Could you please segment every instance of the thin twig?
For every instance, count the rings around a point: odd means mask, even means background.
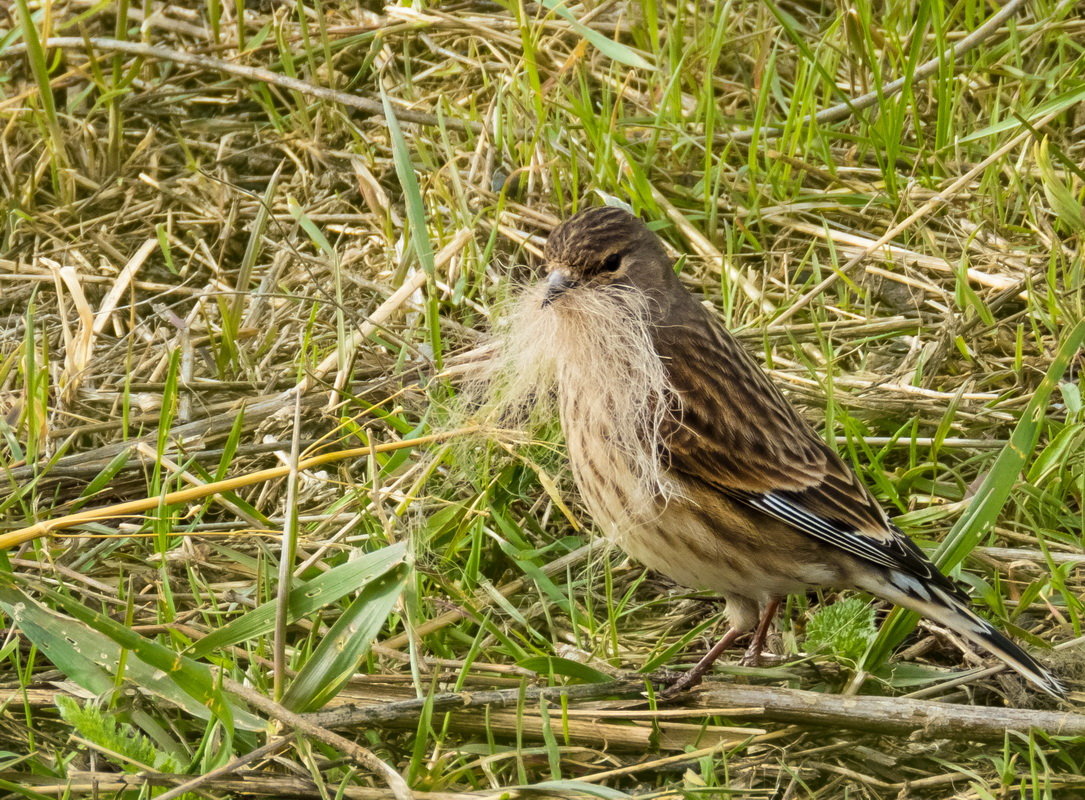
[[[190,792],[194,792],[208,784],[212,784],[226,776],[235,773],[248,764],[272,755],[294,740],[295,734],[289,733],[230,761],[228,764],[195,777],[156,797],[156,800],[174,800]]]
[[[1085,714],[1012,708],[966,706],[896,697],[853,696],[769,687],[711,684],[687,696],[695,706],[686,710],[692,717],[724,706],[732,717],[754,716],[759,719],[807,725],[817,725],[894,735],[983,740],[1002,739],[1007,731],[1040,731],[1050,735],[1085,736]],[[493,708],[560,698],[570,702],[643,694],[649,676],[596,684],[556,687],[463,692],[364,706],[350,705],[303,716],[325,728],[338,729],[369,726],[380,727],[415,718],[425,709],[442,712],[485,707]]]
[[[304,719],[325,728],[338,729],[360,726],[382,726],[404,719],[414,719],[426,708],[430,708],[434,713],[485,707],[497,708],[523,702],[532,702],[551,699],[562,699],[570,701],[636,695],[644,691],[648,676],[593,684],[585,684],[562,687],[536,687],[440,694],[435,696],[364,706],[346,705],[326,711],[303,715]]]
[[[154,772],[124,773],[101,771],[83,771],[72,769],[59,776],[37,774],[30,771],[0,771],[0,780],[21,789],[20,796],[69,798],[74,797],[107,797],[132,795],[153,796],[148,788],[169,786],[186,787],[195,782],[192,776]],[[252,770],[233,774],[217,775],[209,781],[199,781],[205,790],[215,792],[216,797],[256,797],[325,800],[330,796],[347,800],[388,800],[389,792],[385,787],[352,785],[348,782],[335,787],[335,793],[329,794],[327,783],[318,785],[311,777],[281,773],[277,774]],[[496,800],[513,796],[508,789],[473,792],[442,791],[414,793],[416,800]],[[172,791],[165,797],[177,797]]]
[[[881,734],[964,740],[1002,740],[1008,731],[1027,732],[1032,730],[1055,736],[1085,736],[1085,714],[1012,708],[999,708],[960,705],[895,697],[849,696],[781,688],[712,684],[694,694],[694,702],[699,706],[744,706],[763,710],[761,719],[875,732]]]

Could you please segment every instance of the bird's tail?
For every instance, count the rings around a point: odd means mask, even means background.
[[[938,586],[927,583],[901,572],[893,571],[886,581],[880,581],[867,587],[858,587],[895,604],[914,611],[943,625],[990,652],[1046,693],[1062,700],[1066,694],[1066,688],[1050,671],[1005,635],[970,609],[965,602]]]

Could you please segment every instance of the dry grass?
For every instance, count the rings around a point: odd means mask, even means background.
[[[992,744],[802,724],[769,707],[665,710],[595,682],[618,669],[673,667],[694,658],[715,629],[717,610],[612,555],[589,549],[552,424],[523,446],[516,435],[454,436],[384,451],[378,447],[449,431],[460,381],[473,370],[495,306],[532,273],[546,231],[572,210],[614,195],[651,220],[682,261],[682,276],[717,308],[917,538],[969,584],[981,610],[1037,649],[1070,642],[1055,658],[1074,687],[1081,685],[1085,454],[1079,370],[1085,260],[1085,24],[1079,3],[1023,6],[971,52],[838,121],[809,121],[807,115],[911,73],[994,13],[978,0],[942,4],[591,3],[299,4],[187,4],[15,0],[0,17],[0,204],[0,476],[0,558],[2,790],[19,798],[140,791],[228,767],[201,789],[215,796],[375,796],[474,797],[547,782],[539,791],[751,797],[1082,797],[1081,739],[1015,732]],[[823,692],[912,693],[967,705],[1030,704],[1016,683],[980,673],[949,681],[982,661],[938,629],[894,616],[877,637],[859,621],[815,651],[806,637],[831,597],[790,600],[771,667],[724,671],[720,679]],[[569,682],[585,695],[454,714],[424,704],[388,726],[346,730],[354,745],[312,731],[282,739],[260,719],[282,719],[354,696],[373,704],[429,693]],[[303,453],[363,450],[304,471],[289,469]],[[102,507],[45,538],[40,523]],[[90,711],[57,715],[57,696],[77,697]],[[281,705],[258,707],[233,680]],[[139,512],[110,506],[147,498]]]

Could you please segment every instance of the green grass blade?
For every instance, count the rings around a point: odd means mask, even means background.
[[[398,564],[394,569],[366,585],[355,600],[334,624],[289,687],[282,700],[283,706],[299,712],[317,709],[333,698],[354,673],[358,665],[369,649],[403,591],[410,571],[406,564]]]
[[[15,4],[31,70],[37,85],[39,100],[49,135],[48,145],[54,171],[55,182],[65,202],[70,202],[74,189],[70,176],[66,174],[69,168],[65,147],[64,137],[56,107],[45,51],[32,15],[26,0],[16,0]]]
[[[1031,123],[1049,114],[1063,111],[1079,104],[1085,100],[1085,88],[1079,86],[1074,89],[1042,103],[1031,110],[1019,115]],[[1009,131],[1015,131],[1023,125],[1018,118],[1014,116],[971,133],[958,140],[958,145],[963,145],[990,136]]]
[[[410,150],[389,98],[382,88],[381,97],[385,112],[387,125],[392,142],[392,149],[395,171],[401,187],[409,224],[410,240],[419,262],[426,274],[432,278],[435,270],[433,246],[428,231],[425,205],[411,158]]]
[[[213,715],[231,727],[235,724],[248,730],[259,730],[264,726],[260,720],[238,708],[230,706],[215,685],[209,669],[135,633],[122,625],[74,600],[50,591],[45,593],[49,600],[66,607],[71,616],[67,617],[46,608],[21,591],[9,585],[0,587],[0,604],[27,638],[38,646],[53,664],[79,685],[99,695],[115,688],[115,678],[108,666],[122,663],[122,651],[129,651],[124,662],[124,677],[144,691],[181,708],[195,717],[207,720]]]
[[[294,588],[289,596],[290,622],[327,606],[363,586],[379,578],[403,562],[406,545],[398,543],[338,566],[307,582]],[[192,647],[189,653],[193,658],[200,658],[222,648],[272,632],[274,624],[276,601],[269,601],[203,638]]]
[[[623,44],[605,36],[601,33],[579,22],[560,0],[541,0],[542,4],[553,11],[567,21],[572,29],[589,42],[604,55],[609,58],[630,67],[650,70],[655,67],[634,50]]]
[[[391,103],[382,85],[381,96],[392,145],[394,167],[401,186],[409,224],[410,240],[419,262],[427,277],[426,323],[430,334],[430,342],[435,363],[439,369],[442,362],[442,344],[436,299],[434,250],[427,226],[427,215],[422,193],[415,174],[409,148]]]

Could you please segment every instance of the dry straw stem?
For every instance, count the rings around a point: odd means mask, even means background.
[[[192,780],[190,775],[155,773],[124,774],[113,772],[73,771],[59,778],[16,772],[0,772],[0,781],[7,781],[35,794],[28,796],[64,797],[119,796],[134,791],[145,791],[153,787],[182,787]],[[269,774],[265,771],[254,770],[215,778],[203,784],[204,790],[223,797],[287,797],[326,800],[329,788],[306,778],[284,774]],[[414,791],[411,796],[417,800],[496,800],[510,795],[507,790],[475,793]],[[387,800],[390,792],[385,788],[350,786],[337,786],[335,796],[347,800]]]
[[[160,497],[150,497],[84,511],[36,523],[31,526],[0,535],[0,550],[14,547],[24,542],[89,522],[141,513],[161,506],[190,502],[204,497],[288,476],[292,468],[288,465],[266,469],[220,481],[165,494]],[[478,427],[465,427],[409,440],[329,452],[302,460],[296,467],[300,471],[351,458],[366,458],[374,454],[427,445],[477,432]]]
[[[1053,736],[1085,736],[1085,714],[1008,708],[977,707],[895,697],[856,696],[852,697],[782,688],[712,683],[691,695],[692,708],[665,710],[666,718],[672,719],[675,711],[695,719],[708,715],[823,726],[898,736],[967,740],[1001,740],[1010,731],[1023,732],[1034,731]],[[396,702],[379,702],[394,690],[374,692],[371,705],[352,705],[304,716],[324,727],[336,729],[359,727],[413,727],[426,707],[437,713],[484,708],[494,709],[516,704],[564,701],[579,724],[588,718],[609,723],[609,727],[618,728],[623,712],[600,712],[596,709],[575,709],[574,704],[603,698],[642,696],[648,676],[603,683],[571,686],[450,693]],[[639,708],[625,712],[628,721],[650,718],[658,725],[663,717]],[[705,744],[703,737],[683,738],[684,731],[674,729],[667,743]],[[456,715],[462,726],[481,715]],[[622,737],[599,740],[613,744],[623,741]],[[733,735],[732,728],[719,730],[725,736]],[[744,729],[751,735],[762,731]],[[665,741],[656,744],[665,750]]]

